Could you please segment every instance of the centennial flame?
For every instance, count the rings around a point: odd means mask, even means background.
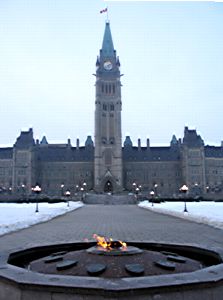
[[[108,238],[100,236],[96,234],[94,234],[93,237],[97,242],[97,246],[101,247],[106,250],[111,250],[119,248],[119,249],[123,250],[127,249],[127,244],[124,242],[118,240],[117,242],[114,242],[112,238]],[[118,247],[117,245],[118,243]]]

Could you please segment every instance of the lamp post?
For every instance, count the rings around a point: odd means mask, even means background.
[[[132,188],[133,192],[135,195],[136,200],[138,201],[139,197],[139,193],[141,192],[142,186],[143,185],[139,185],[135,182],[132,183]]]
[[[152,189],[152,191],[150,191],[150,195],[152,200],[152,206],[154,206],[154,197],[155,193]]]
[[[67,207],[69,207],[69,198],[71,194],[71,193],[68,189],[65,193],[65,194],[67,198]]]
[[[85,182],[83,182],[81,188],[80,186],[81,197],[81,201],[83,201],[85,197],[85,193],[87,188],[87,183]]]
[[[22,200],[26,199],[25,198],[25,184],[23,184],[21,185],[22,189]]]
[[[64,193],[64,184],[61,184],[61,197],[63,197]]]
[[[84,193],[83,197],[85,198],[86,197],[87,187],[87,183],[85,181],[83,184]]]
[[[186,199],[186,195],[188,191],[189,188],[185,185],[184,185],[180,188],[180,192],[183,194],[184,198],[184,212],[188,212],[187,208]]]
[[[84,188],[82,187],[80,188],[81,196],[81,201],[83,201],[84,197]]]
[[[156,182],[154,185],[154,195],[156,199],[158,196],[157,190],[158,186],[158,184]]]
[[[136,183],[134,181],[132,184],[132,189],[135,194],[136,187]]]
[[[36,207],[35,212],[38,213],[39,212],[38,203],[38,196],[41,192],[41,187],[38,185],[36,185],[33,189],[33,190],[36,195]]]
[[[138,197],[140,189],[139,187],[136,187],[135,192],[136,196],[136,200],[138,203]]]
[[[78,195],[79,187],[78,183],[75,187],[75,200],[78,200]]]

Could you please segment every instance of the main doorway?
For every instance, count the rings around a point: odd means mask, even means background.
[[[111,182],[108,180],[105,184],[104,188],[104,192],[107,193],[112,192],[113,191],[113,187]]]

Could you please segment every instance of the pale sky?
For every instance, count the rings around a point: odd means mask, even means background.
[[[114,45],[121,62],[122,82],[122,128],[123,142],[126,135],[130,135],[134,144],[141,138],[143,145],[150,138],[151,145],[168,145],[174,133],[178,139],[183,137],[184,125],[197,130],[207,144],[220,145],[223,137],[223,3],[205,2],[164,2],[81,0],[0,0],[0,145],[13,145],[21,130],[25,130],[32,126],[35,138],[41,139],[45,134],[49,142],[67,142],[68,137],[75,146],[77,136],[84,143],[88,134],[94,136],[94,108],[95,95],[94,78],[96,58],[102,45],[106,16],[98,12],[108,5],[110,24]]]

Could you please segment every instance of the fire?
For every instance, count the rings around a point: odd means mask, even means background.
[[[118,248],[122,250],[126,250],[127,246],[127,244],[126,243],[119,240],[114,242],[112,238],[108,238],[100,236],[96,234],[94,234],[93,237],[97,242],[97,246],[101,247],[106,250],[113,250],[115,247],[116,249]]]

